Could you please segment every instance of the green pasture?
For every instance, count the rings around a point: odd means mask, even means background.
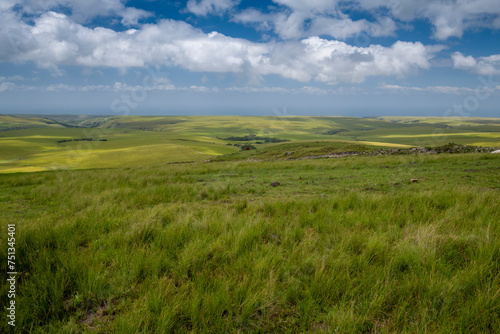
[[[252,161],[177,164],[93,170],[78,170],[7,174],[0,175],[0,210],[4,229],[7,224],[16,224],[16,262],[17,266],[16,327],[14,331],[5,320],[0,323],[1,333],[363,333],[496,333],[500,327],[500,155],[488,153],[358,157],[335,159]],[[2,279],[0,294],[1,305],[7,305],[8,282]],[[0,252],[1,271],[6,272],[7,252]],[[0,238],[0,248],[7,249],[7,238]]]
[[[69,115],[42,117],[31,116],[17,117],[0,115],[0,172],[40,171],[58,169],[76,169],[151,166],[177,162],[202,161],[223,155],[237,153],[233,157],[250,157],[256,153],[238,153],[238,148],[227,144],[241,144],[241,142],[222,140],[227,137],[254,135],[261,137],[289,140],[278,144],[260,144],[256,141],[248,142],[256,147],[259,155],[268,158],[289,149],[291,144],[301,146],[301,152],[294,157],[325,154],[349,145],[358,144],[374,148],[388,147],[437,146],[451,142],[471,145],[500,147],[500,119],[473,118],[464,120],[436,118],[394,117],[366,118],[344,117],[305,117],[195,116],[123,116],[117,117]],[[104,141],[58,143],[58,140],[89,138],[108,140]]]
[[[167,139],[172,136],[163,133],[126,129],[88,128],[64,128],[60,129],[42,128],[35,129],[0,132],[0,172],[65,169],[106,168],[111,167],[155,165],[174,162],[202,161],[211,156],[234,152],[235,148],[210,142],[190,140],[177,140]],[[87,138],[88,137],[105,139],[108,141],[81,141],[57,143],[58,140]]]
[[[8,224],[16,224],[16,328],[0,321],[0,333],[497,333],[500,322],[500,153],[382,155],[321,158],[317,156],[373,151],[382,148],[407,148],[452,143],[500,147],[500,119],[379,118],[323,117],[162,117],[158,116],[100,117],[62,115],[53,118],[1,116],[0,143],[0,212],[4,230]],[[289,140],[278,143],[230,141],[226,138],[252,136]],[[1,305],[7,305],[9,284],[2,279],[0,294]],[[1,271],[7,272],[7,252],[0,252]],[[233,144],[252,144],[256,149],[243,151]],[[0,238],[0,248],[8,249],[7,238]]]

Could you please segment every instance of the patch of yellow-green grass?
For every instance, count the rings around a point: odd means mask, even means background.
[[[459,133],[444,133],[443,135],[449,136],[450,137],[457,136],[474,137],[478,137],[491,138],[500,139],[500,133],[493,133],[495,132],[488,133],[484,132],[480,133],[474,132],[461,132]],[[401,134],[393,134],[391,135],[381,136],[381,138],[418,138],[427,137],[430,135],[428,134],[411,134],[407,135]]]
[[[389,128],[399,128],[403,125],[389,123],[378,120],[349,117],[309,117],[305,116],[287,117],[262,117],[240,116],[208,116],[186,117],[142,117],[135,116],[131,117],[114,117],[107,126],[132,128],[137,129],[148,129],[170,133],[176,133],[183,136],[213,138],[219,137],[223,138],[238,135],[256,134],[263,136],[269,136],[293,140],[328,139],[329,136],[322,135],[323,132],[333,129],[345,128],[351,131],[368,129],[376,127]]]
[[[481,124],[487,124],[496,125],[500,126],[500,119],[496,118],[467,117],[431,117],[393,116],[386,116],[382,117],[377,118],[384,121],[399,123],[414,124],[418,123],[437,124],[444,124],[450,126],[471,126]]]
[[[375,141],[366,141],[362,140],[360,141],[347,141],[345,142],[352,143],[361,144],[366,145],[380,147],[384,147],[403,148],[409,148],[413,146],[414,145],[400,144],[394,143],[390,143],[379,141],[373,142]]]
[[[500,146],[500,132],[492,132],[489,126],[477,127],[473,128],[478,131],[471,131],[469,127],[454,128],[434,127],[428,124],[418,126],[408,127],[404,129],[376,129],[367,131],[347,132],[344,136],[351,136],[357,140],[370,141],[376,141],[403,144],[414,146],[426,146],[443,145],[451,141],[462,144],[472,145],[478,142],[487,142],[489,146],[495,147]]]
[[[167,140],[165,133],[123,129],[58,129],[52,131],[50,136],[45,133],[35,135],[29,130],[16,131],[9,137],[0,138],[2,145],[0,151],[0,171],[5,172],[33,170],[99,168],[130,166],[149,166],[173,162],[202,161],[212,156],[234,152],[235,148],[227,146],[221,143],[201,141],[177,140]],[[61,139],[74,139],[85,138],[92,135],[97,139],[106,139],[106,141],[73,141],[61,143],[56,142]]]
[[[77,129],[55,128],[38,128],[36,129],[30,129],[10,131],[0,132],[0,160],[4,160],[29,156],[29,155],[45,151],[53,150],[57,150],[58,148],[57,140],[62,139],[79,138],[83,137],[79,133]]]
[[[25,173],[38,172],[45,171],[49,170],[49,169],[45,167],[27,166],[14,166],[16,167],[6,168],[0,168],[0,172],[3,173],[7,174],[12,173]]]

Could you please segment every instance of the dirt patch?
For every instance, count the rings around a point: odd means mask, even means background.
[[[79,322],[82,325],[89,331],[93,331],[100,330],[104,327],[107,327],[108,324],[113,321],[114,317],[114,313],[116,312],[116,308],[114,306],[111,310],[108,304],[101,306],[96,310],[89,310],[82,318]]]

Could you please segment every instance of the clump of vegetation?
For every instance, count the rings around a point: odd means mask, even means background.
[[[229,141],[262,141],[259,143],[275,143],[286,142],[290,140],[268,137],[263,137],[250,134],[251,135],[241,136],[233,136],[225,138],[221,138],[217,137],[219,139]]]
[[[495,148],[478,146],[464,145],[453,143],[449,143],[443,146],[431,147],[426,147],[427,151],[438,153],[478,153],[491,152],[495,150]]]
[[[240,148],[241,151],[245,151],[254,150],[257,148],[254,145],[250,144],[236,144],[228,143],[227,146],[234,146]]]
[[[77,141],[106,141],[108,140],[103,138],[99,139],[95,139],[90,137],[89,138],[71,139],[66,139],[58,140],[57,143],[61,143]]]
[[[257,148],[253,145],[249,144],[235,144],[232,146],[236,146],[240,148],[240,150],[245,151],[251,150],[255,150]]]
[[[328,130],[320,134],[325,135],[334,135],[344,132],[348,132],[351,130],[343,129],[330,129],[332,130]]]
[[[484,153],[493,152],[496,148],[488,147],[465,145],[461,145],[453,143],[449,143],[442,146],[427,147],[409,148],[401,148],[380,149],[369,153],[371,155],[403,155],[423,153],[437,154],[442,153]]]

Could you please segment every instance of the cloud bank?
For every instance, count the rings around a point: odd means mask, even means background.
[[[3,11],[2,18],[10,23],[0,28],[0,61],[25,62],[35,62],[38,66],[56,71],[59,65],[76,65],[90,67],[111,67],[124,69],[134,67],[155,66],[175,66],[196,72],[243,73],[253,80],[260,80],[261,76],[273,74],[303,82],[314,80],[331,84],[340,82],[351,83],[360,83],[370,76],[403,76],[415,70],[429,68],[429,60],[442,48],[438,46],[426,46],[419,42],[397,42],[389,47],[374,45],[366,47],[355,47],[340,41],[332,41],[316,37],[311,37],[297,41],[283,41],[264,43],[256,43],[244,39],[232,38],[216,32],[207,34],[185,22],[164,19],[156,24],[144,24],[138,29],[130,29],[122,32],[100,27],[90,29],[72,20],[69,16],[51,11],[43,14],[35,19],[32,26],[20,21],[13,12]]]

